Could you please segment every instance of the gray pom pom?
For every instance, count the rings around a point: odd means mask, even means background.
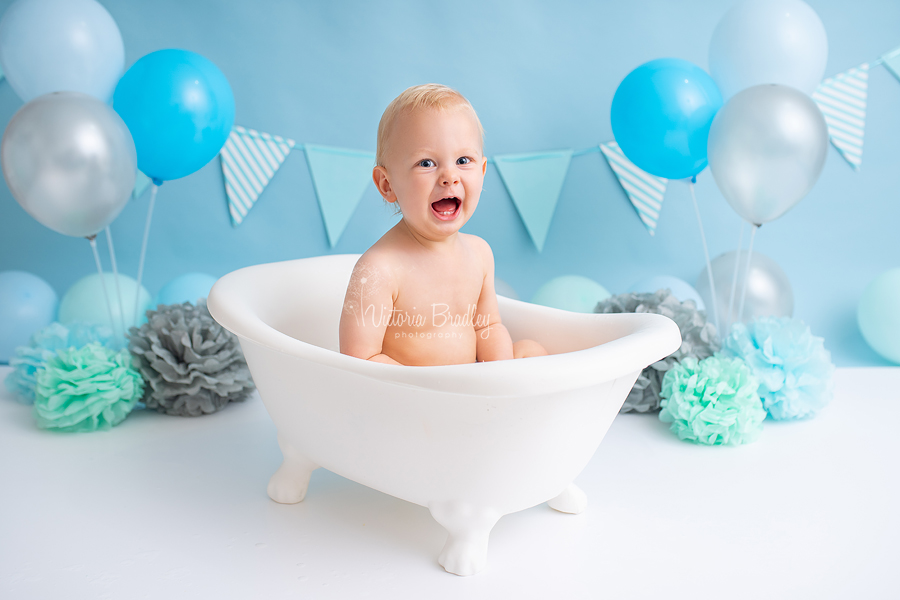
[[[129,348],[147,384],[143,400],[147,407],[170,415],[197,416],[216,412],[231,402],[245,400],[254,388],[250,373],[236,337],[212,320],[204,299],[195,306],[189,303],[157,306],[157,310],[147,310],[148,321],[139,328],[132,327],[129,332]]]
[[[682,337],[682,345],[674,353],[644,369],[628,396],[620,412],[646,412],[659,410],[661,383],[667,371],[688,356],[701,360],[714,354],[720,347],[720,341],[714,325],[707,321],[705,311],[698,311],[693,300],[681,302],[667,289],[661,289],[654,293],[630,293],[613,296],[597,304],[594,313],[650,313],[661,314],[674,320],[680,330]]]

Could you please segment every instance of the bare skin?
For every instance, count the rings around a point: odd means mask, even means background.
[[[375,167],[372,178],[385,200],[399,203],[403,218],[361,257],[354,269],[345,299],[340,326],[340,352],[376,362],[407,365],[444,365],[508,359],[548,354],[536,341],[522,340],[514,345],[499,316],[494,285],[494,262],[490,247],[482,238],[458,232],[477,207],[486,167],[478,126],[469,108],[425,109],[401,115],[390,135],[385,165]]]

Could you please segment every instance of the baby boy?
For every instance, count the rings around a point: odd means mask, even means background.
[[[482,126],[471,104],[459,93],[445,86],[432,84],[410,87],[388,105],[379,124],[373,182],[386,201],[396,205],[403,218],[360,257],[351,275],[340,323],[340,352],[376,362],[407,365],[447,365],[547,355],[543,347],[530,339],[513,342],[499,316],[494,285],[494,262],[490,246],[479,237],[459,232],[477,208],[486,169]]]

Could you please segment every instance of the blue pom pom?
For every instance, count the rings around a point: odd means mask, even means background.
[[[776,420],[798,419],[813,416],[831,401],[833,394],[833,376],[835,368],[831,361],[830,353],[825,349],[823,338],[812,335],[809,327],[799,320],[786,317],[761,317],[746,325],[742,323],[735,324],[723,344],[722,353],[727,356],[741,357],[750,367],[760,383],[758,392],[766,410]]]
[[[5,378],[5,385],[13,395],[14,399],[24,404],[33,404],[35,397],[36,374],[50,358],[55,357],[59,350],[73,348],[81,348],[92,342],[96,342],[106,347],[113,348],[112,333],[107,327],[80,323],[73,323],[67,326],[57,323],[53,323],[33,334],[29,345],[17,347],[9,365],[15,369]]]

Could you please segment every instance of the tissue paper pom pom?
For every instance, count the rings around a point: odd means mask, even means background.
[[[674,320],[680,329],[682,340],[680,348],[670,355],[644,369],[628,396],[620,412],[647,412],[657,410],[660,404],[660,394],[663,376],[677,363],[689,357],[701,360],[714,354],[719,348],[719,339],[714,325],[707,321],[705,311],[698,311],[693,300],[681,302],[667,289],[661,289],[654,293],[630,293],[613,296],[597,304],[594,313],[648,313],[661,314]]]
[[[34,414],[39,428],[73,432],[79,432],[109,429],[123,420],[132,411],[143,392],[143,381],[140,375],[132,366],[132,359],[127,350],[114,351],[97,343],[92,343],[80,348],[63,349],[46,361],[44,366],[37,374],[37,379]]]
[[[14,399],[25,404],[33,404],[35,396],[36,373],[46,361],[55,356],[58,350],[83,347],[89,343],[96,342],[109,348],[112,343],[112,333],[107,327],[80,323],[73,323],[66,326],[59,323],[53,323],[32,335],[29,345],[16,348],[15,354],[8,363],[14,369],[5,379],[6,388],[12,392]]]
[[[254,388],[253,382],[236,337],[213,320],[208,311],[205,300],[200,300],[197,306],[187,303],[158,306],[156,311],[147,311],[148,321],[139,328],[131,328],[129,334],[129,347],[148,385],[144,399],[146,406],[171,415],[196,416],[216,412],[231,402],[244,400]]]
[[[832,400],[833,394],[833,376],[835,368],[821,338],[812,335],[809,327],[799,320],[786,317],[762,317],[751,322],[748,326],[742,323],[735,324],[723,345],[722,354],[741,357],[750,367],[760,383],[759,392],[764,407],[773,418],[779,420],[803,418],[814,415]]]
[[[766,414],[757,395],[758,382],[747,365],[741,359],[713,356],[700,361],[689,357],[666,373],[663,382],[660,420],[672,424],[671,428],[681,440],[710,445],[736,445],[755,441],[760,434]]]

